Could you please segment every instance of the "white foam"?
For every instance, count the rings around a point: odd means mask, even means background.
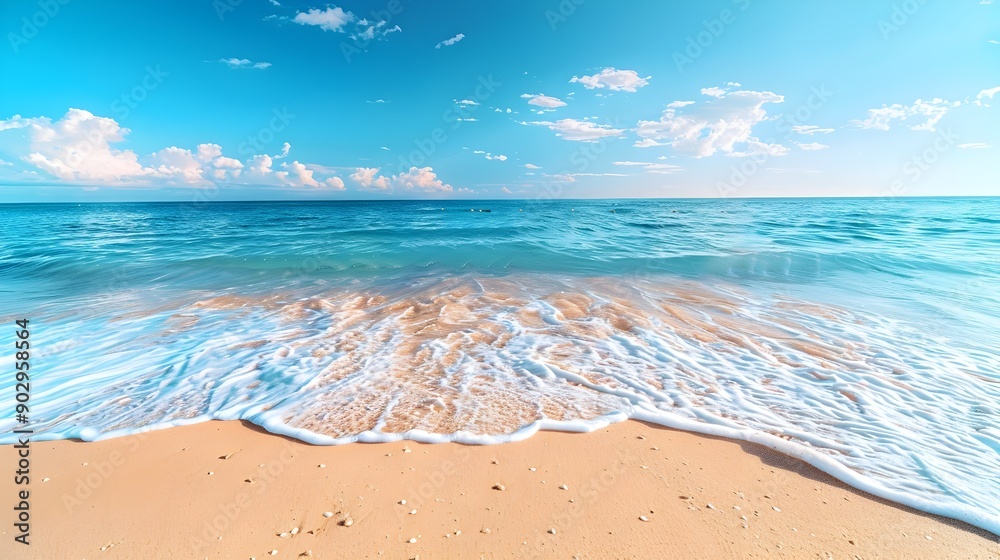
[[[492,444],[526,439],[541,429],[585,432],[630,418],[679,429],[757,443],[801,459],[859,489],[928,512],[959,519],[1000,535],[1000,433],[998,417],[1000,359],[986,348],[921,331],[885,317],[725,287],[713,290],[692,286],[668,290],[648,282],[633,290],[601,278],[556,285],[524,279],[445,283],[398,294],[363,293],[290,294],[233,301],[189,298],[156,310],[104,306],[78,309],[75,315],[33,321],[33,348],[58,348],[33,362],[33,416],[37,439],[102,439],[213,419],[246,419],[269,431],[322,445],[403,440]],[[5,418],[0,428],[7,435],[14,424]]]

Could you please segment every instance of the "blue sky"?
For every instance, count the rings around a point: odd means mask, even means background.
[[[168,3],[7,0],[0,7],[4,38],[0,48],[0,184],[4,201],[624,197],[996,195],[1000,109],[1000,0],[814,1],[717,0],[700,2],[568,0],[448,2],[447,7],[418,0],[323,3],[285,0],[182,0]]]

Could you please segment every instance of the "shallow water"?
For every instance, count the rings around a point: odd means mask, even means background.
[[[1000,273],[1000,199],[801,199],[797,200],[421,202],[27,205],[0,206],[0,316],[8,323],[27,315],[32,324],[32,425],[39,439],[96,439],[213,418],[249,420],[275,432],[322,444],[400,439],[494,443],[527,437],[539,429],[590,430],[628,418],[758,442],[797,456],[861,489],[1000,533]],[[14,422],[2,419],[0,442],[10,443]],[[13,378],[0,382],[13,404]],[[12,351],[0,363],[12,368]]]

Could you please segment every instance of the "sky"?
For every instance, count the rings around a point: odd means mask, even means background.
[[[1000,0],[706,0],[702,1],[518,0],[433,3],[425,0],[382,0],[327,3],[298,0],[186,0],[128,3],[94,0],[4,0],[0,14],[0,202],[156,200],[340,200],[363,199],[896,196],[1000,195]]]

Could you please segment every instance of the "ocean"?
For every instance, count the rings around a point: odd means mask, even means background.
[[[686,430],[760,443],[802,459],[857,488],[919,509],[963,520],[1000,535],[1000,199],[992,198],[863,199],[462,201],[54,204],[0,204],[0,317],[8,325],[0,365],[13,372],[15,320],[27,318],[31,327],[31,424],[36,440],[100,439],[213,419],[243,419],[273,432],[318,444],[400,440],[495,444],[529,437],[538,430],[588,431],[631,418]],[[3,376],[0,408],[14,410],[14,375]],[[0,414],[0,443],[15,443],[13,416]]]

